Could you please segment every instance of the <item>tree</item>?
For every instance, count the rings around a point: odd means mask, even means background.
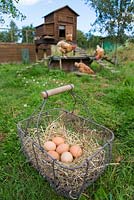
[[[79,47],[84,48],[86,49],[88,46],[87,38],[85,34],[84,36],[84,33],[82,31],[78,30],[77,31],[77,43]]]
[[[104,33],[104,32],[112,36],[112,35],[116,36],[121,39],[123,39],[124,35],[126,34],[130,35],[134,33],[134,24],[133,26],[134,20],[134,1],[132,0],[84,0],[84,2],[88,5],[89,5],[95,10],[96,14],[96,19],[93,25],[93,31],[96,32]]]
[[[33,43],[34,39],[35,28],[34,28],[32,24],[30,26],[26,26],[22,27],[22,43]]]
[[[8,39],[8,32],[7,31],[3,31],[1,32],[0,33],[0,42],[9,42]]]
[[[25,19],[25,16],[16,8],[15,3],[18,3],[20,1],[18,0],[14,0],[15,4],[14,2],[13,4],[13,0],[1,0],[0,3],[0,23],[4,23],[5,22],[4,17],[3,15],[5,14],[9,15],[9,17],[20,19],[22,20]]]
[[[8,26],[10,26],[8,34],[8,42],[18,42],[20,36],[20,32],[17,26],[13,20],[11,20],[10,25]]]
[[[99,45],[101,46],[102,44],[100,37],[101,38],[100,36],[91,35],[89,32],[89,34],[85,34],[87,35],[88,43],[89,48],[92,48],[96,49],[96,46]]]
[[[3,30],[5,31],[0,32],[0,41],[3,42],[18,42],[20,38],[20,31],[17,26],[13,20],[11,20],[10,24],[8,29],[4,28]]]

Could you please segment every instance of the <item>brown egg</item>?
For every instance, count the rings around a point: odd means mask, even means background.
[[[74,145],[70,147],[70,151],[73,156],[73,157],[77,158],[81,156],[82,154],[82,150],[80,146],[78,145]]]
[[[71,153],[69,152],[63,152],[61,155],[61,162],[67,163],[71,163],[73,161],[73,157]]]
[[[60,144],[56,149],[56,150],[59,154],[63,154],[61,153],[65,152],[69,151],[69,144],[62,143],[64,144]]]
[[[52,140],[57,146],[63,143],[64,143],[65,139],[63,137],[57,136],[58,137],[54,137]]]
[[[48,154],[55,159],[59,160],[60,158],[59,154],[55,151],[48,151]]]
[[[44,147],[46,151],[52,151],[56,149],[56,144],[55,143],[51,141],[48,141],[44,143]]]

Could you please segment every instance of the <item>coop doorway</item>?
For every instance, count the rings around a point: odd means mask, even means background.
[[[65,32],[65,26],[64,25],[60,25],[59,28],[59,37],[65,38],[65,34],[66,30]]]

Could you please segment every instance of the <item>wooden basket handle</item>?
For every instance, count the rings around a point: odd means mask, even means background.
[[[62,93],[66,91],[72,90],[74,87],[74,85],[72,84],[68,84],[70,85],[67,85],[56,88],[45,91],[41,93],[43,98],[49,98],[47,97],[55,95],[61,93]]]

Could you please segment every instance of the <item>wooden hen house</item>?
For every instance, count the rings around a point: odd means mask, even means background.
[[[44,16],[44,23],[36,27],[35,37],[36,55],[38,55],[38,50],[40,50],[40,49],[44,51],[44,56],[49,55],[51,55],[51,48],[50,48],[52,44],[57,44],[58,41],[66,39],[66,35],[68,34],[72,34],[73,43],[74,42],[76,42],[77,26],[77,18],[79,15],[67,5],[54,11]]]

